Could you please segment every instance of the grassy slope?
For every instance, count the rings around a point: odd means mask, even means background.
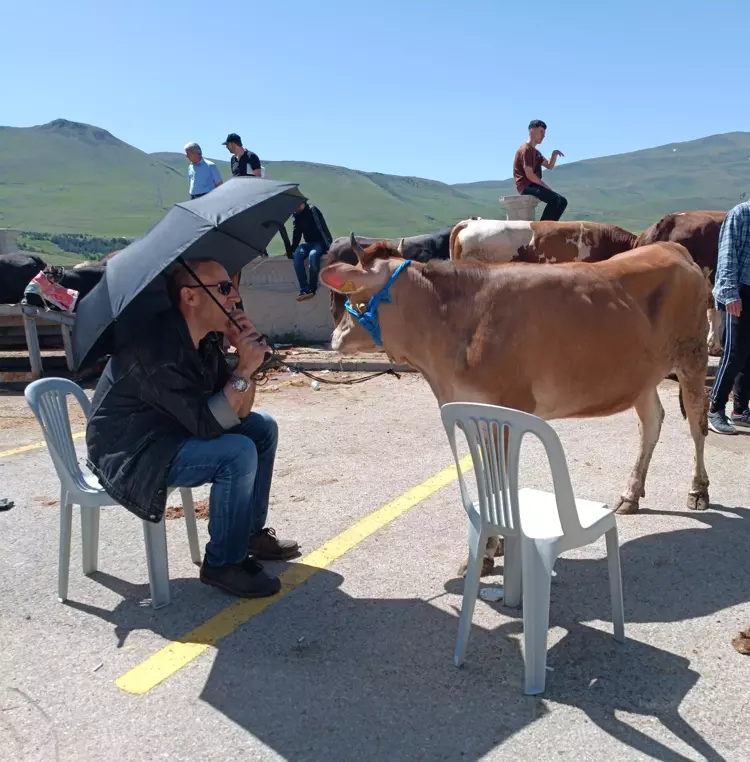
[[[146,154],[98,128],[58,119],[50,124],[31,128],[0,127],[0,226],[52,232],[75,232],[136,237],[158,220],[173,203],[187,198],[187,159],[180,153]],[[699,208],[730,208],[750,186],[750,133],[727,133],[690,142],[563,165],[546,175],[550,184],[570,198],[566,218],[614,221],[637,232],[667,212]],[[416,234],[444,228],[471,214],[493,218],[505,216],[496,199],[516,192],[510,180],[450,186],[431,180],[362,172],[334,166],[299,162],[266,162],[268,177],[298,182],[303,193],[323,210],[334,235],[349,234],[394,236]],[[229,177],[229,162],[217,161],[223,176]],[[279,249],[275,240],[271,251]]]
[[[678,144],[673,144],[631,153],[583,161],[561,166],[544,174],[546,182],[569,199],[566,219],[589,219],[617,222],[636,233],[669,212],[697,209],[726,209],[739,203],[741,193],[750,191],[750,133],[729,133]],[[511,181],[458,185],[460,190],[486,202],[503,195],[516,194]]]

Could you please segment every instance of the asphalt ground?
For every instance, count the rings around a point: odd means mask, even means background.
[[[706,454],[713,507],[702,514],[685,509],[692,464],[692,443],[678,407],[676,385],[666,380],[660,391],[667,414],[639,515],[619,517],[627,642],[621,646],[612,639],[604,541],[566,554],[558,561],[552,591],[546,693],[537,697],[524,696],[521,611],[478,600],[466,663],[458,670],[452,662],[463,583],[456,571],[465,554],[466,528],[450,453],[434,397],[418,374],[382,378],[358,386],[312,389],[303,378],[279,377],[258,395],[258,405],[278,418],[281,435],[269,523],[281,534],[299,539],[303,557],[289,564],[268,564],[284,576],[283,595],[262,603],[240,603],[201,583],[189,555],[184,518],[167,521],[172,603],[159,611],[151,609],[142,532],[137,519],[121,507],[103,510],[99,570],[91,579],[81,574],[79,522],[74,520],[69,602],[61,605],[56,598],[59,486],[39,429],[21,396],[0,395],[0,494],[16,501],[15,507],[0,517],[0,760],[31,760],[560,760],[747,760],[750,756],[748,725],[750,659],[732,649],[731,637],[750,622],[747,471],[750,437],[709,437]],[[622,491],[637,451],[637,422],[633,411],[605,419],[556,422],[577,496],[610,502]],[[522,484],[545,489],[552,483],[540,449],[529,445],[522,460]],[[502,585],[502,559],[496,559],[496,574],[483,580],[483,586]],[[74,432],[84,430],[81,414],[73,417]],[[198,521],[203,543],[207,522]]]

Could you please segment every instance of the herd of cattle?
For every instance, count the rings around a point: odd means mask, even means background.
[[[712,288],[717,261],[720,226],[726,216],[726,211],[690,211],[667,215],[637,236],[615,225],[585,221],[575,222],[505,221],[471,218],[436,233],[395,239],[405,259],[421,262],[445,259],[457,260],[470,259],[487,263],[524,262],[529,263],[600,262],[629,250],[660,241],[673,241],[686,247]],[[0,255],[0,304],[16,304],[22,302],[25,287],[47,263],[37,254],[20,253]],[[79,292],[78,302],[99,282],[105,270],[107,257],[97,265],[87,263],[65,270],[60,285]],[[709,287],[706,296],[709,354],[720,355],[720,318],[714,307]],[[340,261],[356,264],[349,237],[334,239],[328,254],[328,263]],[[334,294],[332,304],[335,321],[342,315],[345,299]],[[363,247],[381,239],[357,237],[357,242]]]
[[[703,272],[710,286],[706,295],[708,342],[710,355],[721,355],[720,334],[720,318],[714,307],[711,291],[717,264],[719,233],[727,212],[708,210],[668,214],[637,236],[615,225],[583,221],[577,222],[505,221],[471,218],[438,233],[390,240],[393,244],[399,244],[404,258],[420,262],[441,259],[461,260],[469,258],[493,263],[520,262],[532,263],[599,262],[629,250],[661,241],[672,241],[683,245]],[[329,251],[328,263],[339,261],[357,263],[348,237],[335,239]],[[345,298],[333,295],[334,320],[338,320],[344,308]],[[362,246],[373,244],[379,239],[356,237],[357,242]]]

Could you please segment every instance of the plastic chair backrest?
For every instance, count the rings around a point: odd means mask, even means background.
[[[523,438],[528,432],[535,435],[544,446],[551,471],[560,523],[564,534],[582,532],[563,448],[554,429],[541,418],[518,410],[486,404],[457,402],[444,404],[441,408],[441,415],[455,459],[459,475],[459,484],[464,505],[467,509],[472,502],[461,471],[456,442],[456,427],[462,428],[468,444],[477,482],[479,508],[482,521],[501,528],[511,535],[516,535],[520,527],[518,500],[520,452]]]
[[[25,398],[41,427],[52,459],[62,486],[67,490],[77,490],[86,484],[79,464],[72,436],[67,405],[67,396],[72,395],[78,400],[88,420],[90,403],[81,387],[67,379],[54,377],[36,380],[25,388]]]

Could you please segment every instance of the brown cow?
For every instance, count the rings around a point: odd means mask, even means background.
[[[719,235],[722,224],[727,215],[726,211],[701,210],[668,214],[645,230],[637,239],[636,246],[648,245],[660,241],[673,241],[686,247],[694,260],[704,273],[712,289],[717,265]],[[709,288],[707,315],[709,325],[708,338],[709,353],[715,356],[721,355],[720,333],[721,321],[720,315],[714,307],[714,301]]]
[[[651,456],[657,443],[664,415],[657,388],[668,373],[675,371],[696,451],[687,507],[703,511],[709,503],[704,454],[707,420],[703,393],[707,358],[703,304],[705,279],[685,248],[675,243],[658,243],[599,263],[475,265],[468,262],[410,262],[390,286],[390,301],[381,301],[376,313],[384,350],[392,361],[411,365],[424,375],[440,405],[456,401],[481,402],[518,409],[548,419],[609,416],[634,407],[640,419],[640,451],[626,489],[616,506],[619,513],[637,513]],[[337,292],[347,294],[355,310],[363,314],[370,299],[382,290],[403,260],[392,246],[378,243],[364,250],[353,240],[358,266],[340,262],[328,266],[319,274],[322,283]],[[344,354],[373,350],[375,342],[366,328],[347,311],[334,329],[331,348]],[[499,538],[494,538],[485,554],[485,573],[491,566]]]
[[[519,221],[477,219],[460,221],[452,230],[450,240],[450,259],[457,260],[468,258],[489,263],[502,263],[516,261],[535,263],[559,263],[576,261],[593,262],[606,260],[615,255],[634,248],[637,236],[615,225],[591,222]]]

